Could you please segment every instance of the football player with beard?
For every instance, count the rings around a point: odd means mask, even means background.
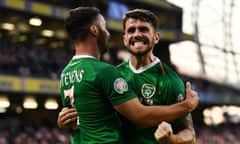
[[[187,98],[183,102],[166,106],[145,106],[140,103],[135,93],[131,89],[125,79],[115,67],[99,60],[101,54],[107,50],[107,43],[110,35],[106,27],[106,21],[98,9],[94,7],[78,7],[69,11],[65,19],[65,24],[66,30],[72,40],[73,40],[75,49],[75,54],[62,72],[60,78],[60,92],[64,109],[59,113],[58,122],[59,127],[72,129],[73,143],[96,144],[122,144],[123,142],[121,131],[121,122],[118,114],[122,115],[132,122],[143,128],[157,126],[160,122],[172,120],[181,116],[193,110],[197,107],[199,100],[196,92],[191,89],[191,85],[189,84],[186,89],[187,93]]]
[[[123,17],[123,31],[124,29],[123,41],[125,46],[131,55],[129,60],[118,66],[118,69],[137,95],[142,104],[147,106],[158,105],[168,105],[176,103],[183,100],[185,95],[185,88],[184,84],[177,74],[168,66],[157,57],[153,53],[154,46],[160,41],[160,34],[158,31],[159,26],[157,18],[151,11],[143,9],[135,9],[127,12]],[[156,126],[143,129],[124,118],[123,119],[123,132],[125,143],[130,144],[158,144],[156,143],[165,144],[194,144],[196,140],[191,114],[182,115],[182,116],[172,122],[172,125],[166,122],[160,123],[158,130]]]

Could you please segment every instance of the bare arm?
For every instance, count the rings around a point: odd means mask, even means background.
[[[191,144],[195,144],[196,142],[196,135],[195,130],[193,125],[192,116],[189,114],[186,118],[182,120],[182,124],[185,125],[186,128],[180,131],[176,134],[176,137],[178,144],[181,143]],[[186,139],[181,139],[181,137],[184,138]]]
[[[186,100],[183,101],[175,104],[164,106],[145,106],[141,104],[137,98],[131,100],[121,104],[114,107],[118,112],[134,123],[138,125],[143,128],[149,127],[156,126],[163,121],[172,121],[191,111],[197,107],[199,99],[197,94],[195,91],[191,90],[191,85],[188,81],[186,88]]]
[[[196,140],[195,132],[192,119],[191,115],[189,114],[187,117],[178,121],[178,124],[183,125],[181,126],[185,127],[176,134],[171,135],[169,138],[171,144],[195,144]]]
[[[177,118],[178,118],[186,113],[191,111],[195,109],[197,107],[199,99],[196,92],[191,90],[191,86],[188,82],[186,90],[187,94],[186,96],[186,100],[183,101],[179,103],[166,106],[145,106],[141,104],[137,98],[131,100],[114,107],[117,111],[133,122],[144,128],[145,127],[157,126],[160,122],[165,121],[171,121]],[[72,122],[75,121],[76,123],[76,119],[77,118],[73,119],[74,115],[76,118],[77,116],[76,110],[67,111],[68,108],[65,108],[59,113],[58,118],[58,126],[61,128],[69,128],[77,124]]]
[[[190,114],[189,116],[182,120],[182,123],[183,124],[185,128],[181,130],[176,134],[173,134],[173,132],[172,127],[170,123],[164,122],[160,123],[157,129],[154,134],[154,135],[156,139],[159,143],[174,144],[195,144],[196,142],[196,138],[194,129],[191,116]],[[181,123],[177,123],[180,124],[181,124]]]

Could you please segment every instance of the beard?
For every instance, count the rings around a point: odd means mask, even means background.
[[[143,42],[146,47],[147,48],[145,48],[141,50],[136,50],[133,48],[131,48],[133,44],[132,45],[132,40],[130,40],[128,46],[127,44],[127,49],[130,54],[134,56],[139,57],[144,56],[151,52],[154,46],[154,44],[149,42],[151,41],[148,40],[148,39],[145,38],[141,39],[145,42]]]
[[[143,51],[139,51],[137,52],[129,48],[128,47],[128,52],[132,55],[138,57],[143,56],[149,53],[149,52],[153,49],[149,48]]]
[[[107,44],[108,40],[106,32],[102,30],[99,28],[100,30],[99,29],[98,41],[97,41],[99,48],[100,54],[105,54],[103,53],[107,52],[108,48],[107,50]]]

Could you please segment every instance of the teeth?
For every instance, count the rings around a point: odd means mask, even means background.
[[[144,46],[144,43],[142,42],[136,42],[135,41],[134,46],[138,47],[139,46]]]

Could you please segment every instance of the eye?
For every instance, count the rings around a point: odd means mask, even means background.
[[[127,33],[134,33],[135,32],[135,28],[129,28],[127,31]]]
[[[150,30],[146,27],[141,27],[139,30],[142,32],[148,32]]]

